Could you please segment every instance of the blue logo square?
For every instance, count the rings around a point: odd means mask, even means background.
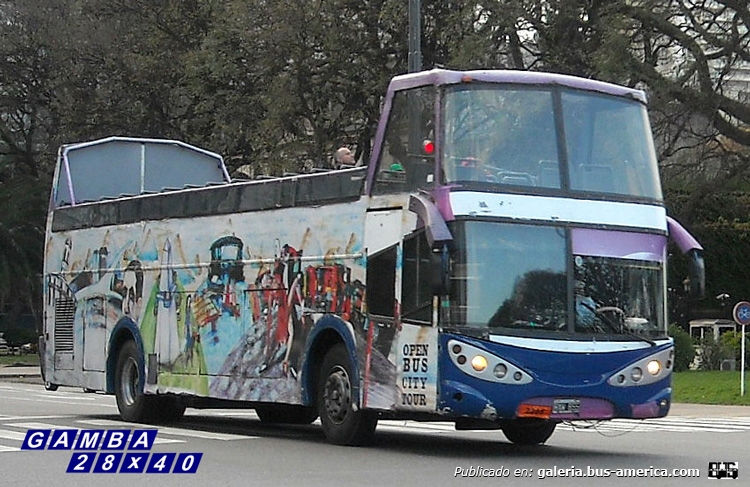
[[[23,450],[41,450],[45,449],[46,443],[51,431],[48,429],[28,429],[21,448]]]
[[[179,474],[179,473],[192,474],[196,473],[203,455],[203,453],[180,453],[177,458],[172,473]]]
[[[68,473],[89,473],[94,463],[96,456],[96,452],[77,452],[72,454],[69,464],[66,471]]]
[[[78,430],[76,429],[64,429],[62,430],[53,430],[50,439],[48,449],[51,450],[69,450],[73,448]]]
[[[146,452],[142,453],[140,452],[136,453],[128,452],[125,456],[120,468],[119,473],[142,473],[146,467],[150,453]]]
[[[146,473],[165,473],[169,475],[177,453],[153,453],[147,468]]]
[[[106,430],[101,446],[101,450],[125,450],[126,448],[131,430],[127,429],[122,430]]]
[[[136,428],[133,432],[129,442],[128,449],[129,450],[147,451],[151,449],[155,441],[158,431],[154,429],[146,430],[137,430]]]
[[[116,473],[119,467],[123,455],[120,451],[116,453],[112,452],[101,452],[97,458],[97,460],[93,470],[94,473]]]

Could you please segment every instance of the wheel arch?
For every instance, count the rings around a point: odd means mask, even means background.
[[[334,315],[326,315],[318,321],[308,337],[306,348],[307,352],[302,370],[302,400],[305,405],[315,405],[317,386],[318,374],[324,358],[328,350],[337,344],[343,344],[346,348],[357,380],[354,385],[354,396],[359,400],[360,379],[359,366],[356,351],[356,340],[352,326]]]
[[[128,317],[122,317],[114,328],[110,336],[106,366],[106,393],[114,393],[116,369],[118,358],[123,344],[130,340],[134,341],[137,348],[140,354],[140,361],[139,366],[141,371],[145,370],[144,355],[144,347],[140,331],[134,321]],[[144,374],[141,374],[141,384],[138,385],[143,389]]]

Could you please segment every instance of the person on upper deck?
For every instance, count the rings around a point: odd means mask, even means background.
[[[359,162],[355,161],[354,154],[348,147],[340,147],[334,154],[334,165],[335,169],[342,169],[347,168],[359,166]]]

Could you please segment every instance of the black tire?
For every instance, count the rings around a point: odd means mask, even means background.
[[[263,423],[276,424],[311,424],[317,419],[318,415],[317,410],[311,407],[283,404],[275,404],[273,405],[265,405],[256,407],[255,410],[258,416]]]
[[[141,365],[143,362],[137,347],[133,341],[128,341],[121,348],[118,357],[115,373],[115,390],[116,402],[122,419],[129,422],[148,423],[153,421],[154,411],[149,397],[143,394],[141,379],[145,375]]]
[[[46,372],[44,364],[44,358],[43,353],[40,353],[40,367],[41,377],[43,378],[45,390],[50,391],[55,391],[58,389],[58,385],[51,382],[46,379]],[[42,347],[41,342],[40,338],[40,347]]]
[[[545,443],[555,430],[556,423],[551,421],[530,419],[517,419],[506,423],[502,426],[502,430],[507,439],[513,443],[519,445],[536,445]]]
[[[115,374],[115,393],[118,409],[123,420],[138,423],[160,423],[177,421],[183,416],[186,408],[186,402],[177,396],[167,395],[160,396],[150,395],[145,395],[141,386],[141,379],[144,375],[141,356],[134,342],[129,340],[122,347],[119,354]]]
[[[329,442],[340,445],[356,446],[366,444],[371,440],[377,425],[377,415],[374,411],[360,410],[353,405],[356,399],[352,397],[353,385],[352,387],[353,368],[346,347],[342,344],[336,344],[325,355],[321,368],[317,388],[316,400],[323,430]]]

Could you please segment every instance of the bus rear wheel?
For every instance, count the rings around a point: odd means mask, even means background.
[[[502,426],[502,430],[507,439],[513,443],[519,445],[533,445],[542,444],[547,441],[554,431],[556,426],[555,422],[545,420],[525,419],[517,419],[508,422]]]
[[[358,409],[355,403],[352,381],[353,373],[353,367],[347,350],[343,344],[337,344],[328,351],[324,358],[319,377],[317,395],[318,412],[320,416],[322,427],[328,441],[334,444],[353,446],[366,444],[371,440],[377,425],[377,414],[372,411]]]

